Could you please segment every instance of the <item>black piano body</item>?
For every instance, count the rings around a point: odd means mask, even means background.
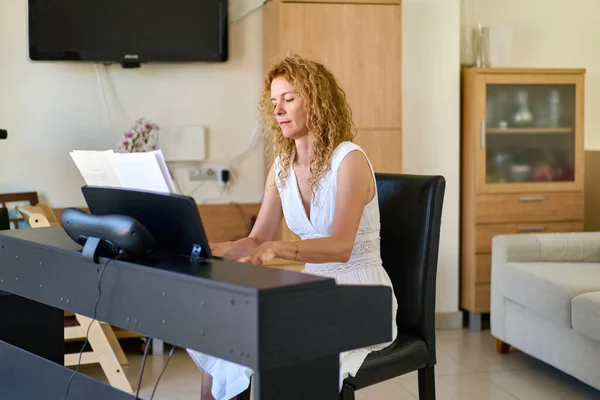
[[[184,348],[189,348],[252,368],[255,372],[252,383],[255,399],[337,399],[339,387],[339,352],[391,341],[392,335],[391,289],[384,286],[343,286],[328,278],[225,260],[210,260],[202,264],[193,264],[185,257],[152,255],[136,263],[100,257],[96,265],[82,258],[82,247],[70,239],[62,229],[51,227],[0,232],[0,290],[52,307],[93,317],[100,273],[104,266],[101,285],[102,293],[97,305],[97,319],[116,326],[145,334]],[[0,341],[0,398],[47,399],[61,399],[72,370]],[[78,374],[72,382],[69,398],[91,400],[133,399],[133,395],[120,391],[93,379]]]

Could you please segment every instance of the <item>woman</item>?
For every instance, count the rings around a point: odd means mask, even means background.
[[[274,63],[266,75],[260,106],[267,142],[276,159],[268,174],[263,202],[253,229],[248,237],[234,242],[211,244],[212,252],[217,255],[259,265],[263,265],[276,258],[306,262],[303,272],[334,278],[338,284],[382,284],[392,287],[389,277],[383,268],[380,256],[378,200],[373,170],[363,150],[352,142],[353,136],[351,113],[344,93],[331,73],[321,64],[293,55]],[[248,388],[252,371],[245,367],[188,349],[193,359],[203,371],[202,399],[231,399]],[[386,347],[392,342],[340,354],[340,390],[343,379],[356,373],[369,352]],[[289,228],[301,237],[302,241],[272,241],[284,215]],[[397,333],[395,322],[397,303],[394,293],[392,299],[393,341]]]

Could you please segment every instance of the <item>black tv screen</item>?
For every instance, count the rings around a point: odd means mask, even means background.
[[[227,0],[29,0],[29,56],[31,60],[76,60],[102,62],[135,63],[153,62],[226,61],[228,57],[228,13]]]

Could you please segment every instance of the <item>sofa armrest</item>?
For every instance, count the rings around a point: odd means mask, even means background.
[[[514,234],[502,235],[495,236],[492,240],[492,257],[497,265],[507,262],[600,262],[600,232],[575,232],[571,233]]]
[[[563,262],[567,263],[582,262],[600,262],[600,232],[576,232],[572,233],[511,234],[494,236],[492,240],[491,295],[491,332],[493,336],[510,344],[510,340],[506,332],[506,319],[505,304],[506,300],[501,291],[504,276],[503,272],[505,264],[513,262]]]

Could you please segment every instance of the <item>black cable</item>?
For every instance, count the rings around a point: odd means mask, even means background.
[[[141,387],[142,379],[145,367],[146,360],[148,352],[148,348],[149,349],[153,339],[151,336],[146,344],[146,345],[143,357],[140,373],[138,382],[138,386],[136,391],[136,395],[135,399],[138,400],[139,398],[139,394]]]
[[[94,307],[93,319],[88,326],[86,333],[86,339],[80,351],[79,356],[77,368],[75,370],[68,381],[65,393],[61,400],[65,400],[68,396],[71,383],[76,374],[78,373],[81,365],[81,360],[83,352],[88,343],[89,332],[92,325],[96,320],[97,311],[97,307],[102,293],[101,289],[101,285],[102,279],[106,266],[111,262],[122,257],[120,255],[113,259],[109,259],[102,267],[98,281],[98,295],[95,302]]]
[[[175,345],[172,345],[172,347],[170,351],[169,356],[165,363],[161,372],[158,377],[153,389],[150,399],[151,400],[152,400],[154,396],[160,380],[167,367],[168,363],[172,356],[175,348]]]

